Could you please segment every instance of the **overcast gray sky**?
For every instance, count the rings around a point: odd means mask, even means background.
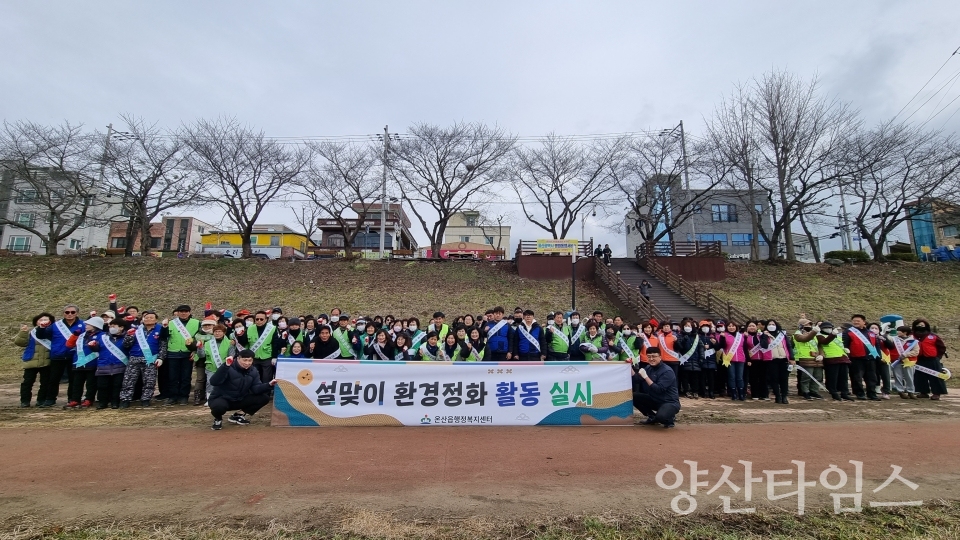
[[[717,101],[736,84],[775,68],[788,69],[805,78],[819,73],[824,91],[854,103],[870,124],[894,116],[960,44],[960,7],[954,1],[841,1],[561,2],[557,1],[411,2],[74,1],[0,0],[0,73],[0,117],[50,123],[68,120],[101,129],[126,111],[174,127],[202,116],[232,115],[275,136],[372,135],[388,124],[399,133],[415,121],[445,124],[460,120],[496,123],[518,135],[614,133],[671,127],[681,120],[696,135]],[[623,253],[623,238],[588,220],[586,232]],[[960,83],[931,102],[913,118],[925,119],[942,97],[941,107],[960,94]],[[535,239],[543,235],[530,225],[514,221],[514,238]],[[287,210],[273,209],[263,221],[294,223]],[[933,85],[958,73],[959,54],[949,62]],[[960,107],[959,99],[929,124],[937,128]],[[960,127],[960,113],[944,126],[950,132]]]

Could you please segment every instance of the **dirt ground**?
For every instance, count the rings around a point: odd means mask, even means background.
[[[239,520],[339,519],[346,507],[354,517],[368,511],[387,512],[404,519],[463,520],[536,519],[545,516],[630,514],[639,511],[671,513],[671,502],[682,490],[692,495],[689,460],[704,472],[696,497],[698,513],[724,511],[722,495],[730,497],[730,508],[777,508],[795,514],[799,503],[796,496],[770,502],[770,496],[796,490],[798,461],[805,463],[805,480],[817,482],[805,491],[807,512],[833,507],[832,493],[855,494],[855,468],[850,460],[863,462],[861,507],[873,502],[960,500],[960,395],[952,394],[939,401],[894,399],[877,403],[791,400],[791,404],[683,399],[677,428],[645,427],[514,428],[498,427],[357,428],[270,428],[268,405],[249,426],[226,425],[220,433],[211,431],[207,407],[180,406],[120,411],[0,408],[0,453],[8,458],[0,488],[0,523],[72,523],[78,520],[167,520],[228,522]],[[844,489],[828,491],[819,475],[832,464],[844,470],[849,479]],[[683,474],[683,482],[668,490],[657,484],[657,474],[670,464]],[[878,493],[873,491],[890,476],[893,464],[903,468],[900,475],[917,486],[915,490],[897,480]],[[0,404],[16,404],[16,385],[0,385]],[[752,498],[747,502],[742,461],[752,463]],[[721,479],[727,465],[732,483],[707,494]],[[770,479],[794,482],[768,492]],[[661,477],[664,486],[676,483],[672,472]],[[842,499],[844,508],[854,504],[850,497]],[[778,477],[762,471],[788,471]],[[836,484],[837,472],[825,479]]]

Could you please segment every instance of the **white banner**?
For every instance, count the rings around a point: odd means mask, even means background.
[[[277,364],[272,426],[351,426],[509,425],[633,425],[631,369],[628,362],[411,362],[352,360],[305,360],[280,358]]]

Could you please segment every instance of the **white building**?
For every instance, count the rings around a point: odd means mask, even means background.
[[[444,233],[443,243],[466,243],[485,244],[497,249],[510,250],[510,225],[501,225],[494,221],[487,220],[477,211],[465,210],[451,215]]]
[[[46,234],[49,230],[48,217],[53,206],[59,211],[55,219],[55,226],[74,218],[66,204],[58,206],[44,201],[50,194],[39,193],[25,182],[18,182],[15,171],[3,167],[0,177],[0,249],[26,253],[45,254],[47,249],[46,237],[35,233]],[[119,198],[109,197],[104,193],[93,191],[85,219],[72,233],[57,243],[57,254],[89,248],[107,247],[111,221],[122,219],[122,206]],[[37,169],[37,175],[51,175],[48,169]],[[67,195],[68,200],[74,197]]]

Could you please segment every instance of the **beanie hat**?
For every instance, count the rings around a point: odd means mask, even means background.
[[[100,317],[94,317],[89,318],[84,323],[94,327],[98,329],[102,330],[104,326],[104,320]]]
[[[659,328],[659,324],[657,320],[653,318],[652,317],[649,321],[649,324],[656,328]]]
[[[292,326],[296,325],[297,326],[301,325],[301,321],[300,318],[296,317],[292,317],[292,318],[288,320],[288,326]]]

